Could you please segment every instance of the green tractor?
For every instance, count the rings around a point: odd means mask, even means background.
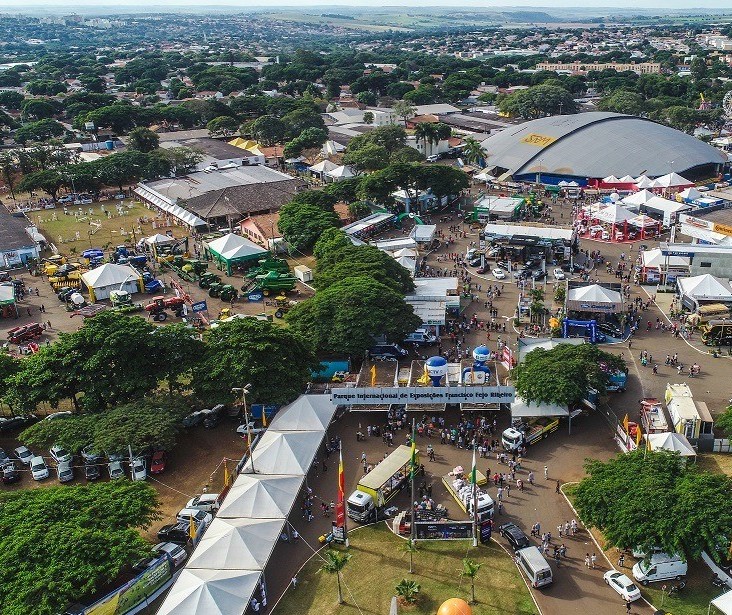
[[[221,284],[221,276],[218,275],[212,272],[207,272],[202,274],[201,275],[198,284],[201,289],[206,289],[210,288],[212,284]]]
[[[209,297],[216,298],[220,297],[221,289],[227,285],[220,283],[212,283],[209,288],[208,293]]]
[[[225,284],[227,285],[222,285],[218,292],[219,292],[219,296],[222,301],[229,302],[238,299],[238,292],[234,286],[229,284]]]
[[[289,267],[287,262],[283,259],[271,257],[258,261],[258,266],[253,268],[248,271],[245,277],[252,279],[256,278],[257,276],[266,274],[271,271],[275,271],[279,273],[289,273]]]

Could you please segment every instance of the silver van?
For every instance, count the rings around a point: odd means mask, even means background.
[[[527,576],[532,587],[537,588],[551,584],[553,582],[552,571],[548,563],[536,546],[532,546],[516,551],[519,566]]]

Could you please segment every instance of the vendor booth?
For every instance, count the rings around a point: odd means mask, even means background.
[[[233,266],[256,262],[267,255],[268,251],[247,239],[232,233],[229,234],[207,243],[205,249],[206,253],[216,262],[218,266],[225,269],[228,275],[232,275]]]
[[[109,298],[111,292],[117,290],[123,290],[132,294],[144,291],[143,280],[139,272],[131,266],[108,263],[81,274],[81,280],[87,288],[92,303],[101,300]]]
[[[689,275],[690,266],[688,257],[676,256],[664,256],[660,248],[654,248],[641,252],[641,280],[645,283],[651,284],[666,283],[673,283],[680,276]]]
[[[691,444],[683,434],[671,432],[645,434],[643,436],[647,444],[648,450],[653,451],[667,451],[677,453],[684,458],[696,458],[696,452]]]
[[[621,293],[596,284],[569,289],[567,293],[566,304],[566,310],[578,312],[610,314],[617,314],[623,312],[623,305]]]
[[[659,196],[656,196],[646,202],[644,206],[647,214],[661,220],[664,226],[670,226],[676,222],[679,214],[685,211],[691,210],[692,206],[688,204],[670,200]]]
[[[660,234],[661,228],[661,222],[643,214],[642,214],[628,220],[628,224],[637,229],[640,235],[640,239],[644,239],[656,236],[656,235]]]
[[[617,203],[614,203],[598,211],[595,215],[595,219],[603,223],[609,224],[611,227],[610,238],[618,241],[622,241],[628,238],[628,221],[634,218],[636,215]]]
[[[696,311],[702,306],[709,303],[719,303],[732,304],[732,288],[728,280],[717,278],[709,274],[699,275],[699,276],[680,278],[676,280],[678,290],[683,305],[692,311]]]
[[[16,318],[19,316],[17,306],[15,294],[15,286],[11,283],[0,285],[0,312],[3,318],[15,317]]]

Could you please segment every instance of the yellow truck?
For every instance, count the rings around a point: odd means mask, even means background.
[[[386,504],[394,498],[403,488],[409,485],[411,465],[411,446],[401,445],[365,475],[360,480],[355,491],[348,497],[346,504],[349,518],[362,523],[379,519]],[[418,450],[416,464],[419,465]]]

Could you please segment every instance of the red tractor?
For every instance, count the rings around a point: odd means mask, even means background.
[[[152,302],[145,306],[145,310],[150,314],[155,321],[162,322],[167,319],[167,314],[166,310],[171,309],[177,317],[182,317],[185,300],[180,297],[172,297],[166,298],[162,296],[157,296],[152,299]]]

